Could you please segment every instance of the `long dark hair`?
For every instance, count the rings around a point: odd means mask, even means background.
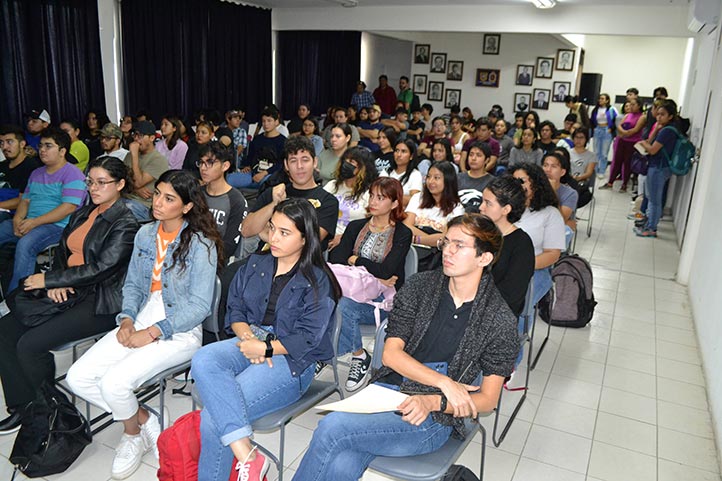
[[[456,171],[451,162],[445,161],[433,163],[428,170],[435,169],[442,173],[444,180],[444,188],[442,192],[439,207],[444,215],[449,215],[460,202],[460,198],[458,192],[458,183]],[[426,184],[424,184],[420,208],[432,208],[436,206],[436,202],[429,190]]]
[[[445,160],[448,161],[453,162],[454,158],[452,150],[451,144],[448,138],[444,137],[439,139],[434,139],[431,146],[432,160],[433,158],[433,147],[438,144],[444,148],[445,152]]]
[[[514,166],[509,170],[511,174],[518,170],[523,170],[527,175],[529,179],[529,185],[525,188],[531,188],[533,193],[529,207],[531,211],[539,211],[549,206],[559,207],[559,203],[558,198],[542,168],[535,164],[527,162],[523,162]]]
[[[571,174],[571,167],[570,158],[564,155],[559,151],[554,151],[545,155],[542,160],[542,164],[549,156],[555,159],[559,162],[560,167],[565,170],[565,174],[560,178],[560,183],[565,184],[569,184],[572,179]]]
[[[198,181],[190,172],[182,170],[169,170],[160,175],[155,184],[156,188],[160,183],[168,183],[179,196],[184,204],[193,203],[192,208],[182,217],[188,224],[186,228],[182,230],[178,248],[174,251],[172,267],[179,263],[181,272],[185,269],[185,261],[189,251],[191,242],[194,235],[203,235],[215,245],[217,252],[217,271],[220,272],[224,264],[224,257],[223,242],[217,228],[217,225],[210,212]],[[209,248],[209,261],[210,259],[210,246]]]
[[[300,271],[312,285],[317,295],[318,287],[316,277],[313,271],[314,266],[320,269],[328,276],[331,285],[331,294],[336,303],[342,295],[341,288],[335,276],[324,260],[320,240],[318,219],[314,208],[308,200],[299,198],[288,198],[275,206],[273,212],[282,214],[292,221],[305,241],[300,256],[298,267]]]
[[[176,130],[172,133],[170,137],[167,141],[168,150],[173,150],[181,136],[181,121],[177,116],[167,115],[162,118],[166,120],[174,126]],[[162,141],[166,142],[166,138],[163,138]]]
[[[335,184],[334,193],[338,192],[339,187],[343,184],[344,180],[340,178],[340,173],[342,165],[346,160],[352,160],[356,162],[358,170],[355,179],[351,195],[356,202],[364,193],[369,191],[369,187],[378,177],[378,173],[375,166],[375,163],[370,152],[366,149],[359,147],[353,147],[344,152],[335,170]]]
[[[394,145],[394,151],[397,145],[404,144],[409,149],[411,157],[406,169],[406,170],[399,180],[403,186],[407,182],[413,170],[417,169],[418,165],[417,149],[416,144],[413,140],[407,138],[398,140]],[[386,172],[389,173],[396,170],[397,166],[395,159],[392,157],[390,164]]]
[[[134,185],[132,171],[124,162],[116,157],[104,155],[90,161],[87,168],[87,172],[94,168],[101,168],[107,171],[113,180],[117,181],[124,180],[125,183],[121,193],[130,194],[134,189]]]

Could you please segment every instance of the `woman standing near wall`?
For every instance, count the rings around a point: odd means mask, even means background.
[[[609,94],[601,93],[598,99],[598,103],[593,110],[590,118],[592,139],[594,139],[594,150],[598,160],[596,169],[597,177],[603,178],[608,162],[608,153],[612,140],[616,134],[616,120],[619,113],[611,103]]]
[[[642,130],[645,124],[646,119],[641,110],[641,104],[637,98],[633,98],[627,101],[629,112],[624,117],[621,124],[617,127],[618,139],[614,150],[614,154],[612,166],[608,182],[600,189],[608,189],[612,188],[614,182],[621,174],[622,182],[622,186],[619,192],[626,192],[627,184],[631,175],[631,158],[634,151],[634,144],[642,139]]]

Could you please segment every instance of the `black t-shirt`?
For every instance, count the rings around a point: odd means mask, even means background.
[[[211,196],[207,191],[207,187],[203,186],[203,191],[210,211],[215,221],[224,244],[224,257],[227,259],[235,254],[239,242],[241,237],[240,231],[242,223],[248,212],[248,205],[246,200],[242,194],[234,188],[223,194],[216,196]]]
[[[298,263],[292,269],[286,273],[281,275],[275,275],[278,268],[278,264],[277,259],[274,258],[274,276],[272,283],[271,290],[269,294],[267,307],[262,321],[262,325],[267,326],[273,325],[276,317],[276,309],[278,299],[283,290],[296,273],[298,269]]]
[[[408,130],[414,130],[421,129],[421,134],[415,135],[407,133],[407,137],[412,139],[418,144],[423,133],[425,128],[425,123],[420,120],[417,122],[410,121],[409,124]]]
[[[534,270],[535,257],[533,244],[528,234],[521,229],[517,229],[504,237],[503,246],[498,258],[493,267],[492,272],[497,288],[515,315],[519,316],[523,310],[526,292]]]
[[[412,357],[419,362],[424,363],[446,362],[447,364],[451,363],[458,349],[469,322],[473,301],[466,302],[457,309],[450,293],[448,287],[442,291],[438,308],[421,342]],[[403,377],[397,373],[393,372],[379,381],[388,384],[400,385]]]
[[[222,137],[227,137],[230,143],[227,145],[221,141],[221,145],[232,148],[233,146],[233,133],[231,129],[227,127],[219,127],[215,133],[215,137],[220,141]]]
[[[27,157],[18,165],[11,169],[10,166],[10,161],[6,159],[4,162],[0,162],[0,183],[5,182],[10,183],[10,188],[17,189],[20,193],[24,192],[30,175],[32,171],[43,166],[42,162],[37,157],[33,156],[34,157]]]
[[[546,144],[539,141],[538,146],[543,152],[544,157],[545,157],[550,154],[555,150],[556,146],[557,145],[553,142]]]
[[[303,198],[309,200],[316,209],[319,226],[327,231],[328,235],[322,242],[322,249],[326,250],[329,240],[335,236],[336,227],[338,219],[339,204],[337,198],[333,195],[325,191],[321,186],[317,186],[311,189],[301,190],[295,188],[290,184],[286,184],[286,196],[289,198]],[[272,199],[273,189],[269,188],[263,191],[258,197],[254,206],[250,212],[255,212],[259,210],[270,203]]]

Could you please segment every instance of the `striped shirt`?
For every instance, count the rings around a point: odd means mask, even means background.
[[[29,203],[27,218],[35,218],[43,215],[66,203],[78,206],[82,205],[86,196],[85,178],[82,172],[74,165],[67,163],[61,168],[50,175],[47,171],[47,167],[38,168],[31,173],[25,190],[23,194],[23,199],[27,199]],[[70,215],[53,224],[63,228],[67,226]]]

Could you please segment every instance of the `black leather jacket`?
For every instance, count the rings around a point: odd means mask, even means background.
[[[53,269],[45,274],[45,284],[47,289],[62,287],[87,288],[95,289],[95,314],[115,314],[122,309],[122,288],[134,244],[134,239],[139,227],[135,217],[119,199],[107,210],[96,218],[84,241],[83,247],[84,265],[68,267],[67,262],[70,252],[67,245],[68,236],[86,221],[96,206],[91,204],[81,208],[73,214],[63,232],[54,258]]]

